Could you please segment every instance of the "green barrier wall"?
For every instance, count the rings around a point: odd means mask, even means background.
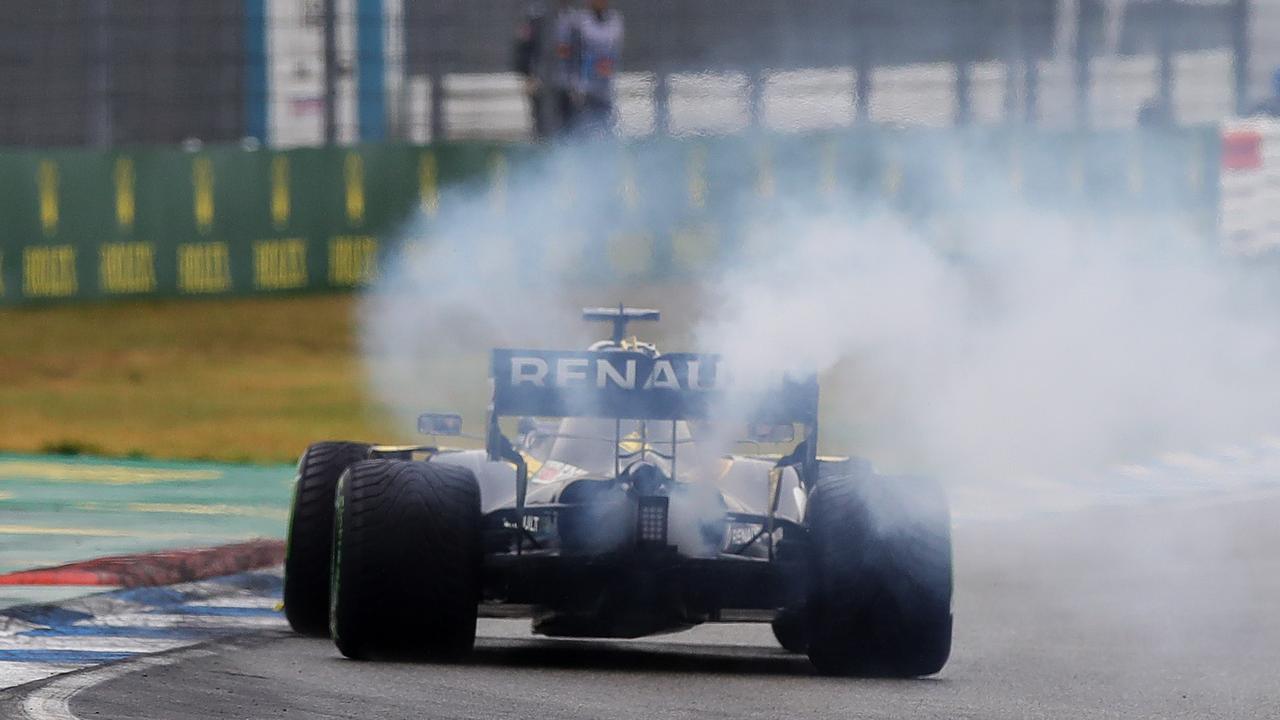
[[[771,243],[767,227],[748,227],[736,218],[766,216],[774,203],[896,208],[915,222],[931,222],[1018,207],[1046,207],[1093,219],[1158,218],[1210,233],[1217,224],[1219,137],[1216,127],[1185,130],[1072,134],[1027,131],[873,130],[816,135],[655,140],[579,149],[572,155],[593,168],[591,185],[574,188],[574,172],[561,167],[542,188],[535,168],[544,150],[522,145],[467,143],[420,146],[389,144],[273,151],[218,147],[192,152],[173,149],[68,150],[0,153],[0,302],[5,304],[137,296],[219,296],[350,288],[366,284],[378,275],[379,260],[408,218],[422,218],[413,232],[429,236],[450,211],[509,213],[516,183],[524,203],[536,192],[570,217],[584,206],[619,220],[587,267],[602,278],[660,278],[696,272],[760,234]]]

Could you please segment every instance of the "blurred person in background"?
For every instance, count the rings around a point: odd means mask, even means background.
[[[534,134],[537,139],[544,139],[557,132],[573,128],[581,104],[576,91],[580,60],[577,47],[582,11],[570,0],[559,0],[555,11],[549,18],[544,2],[536,1],[528,4],[517,28],[514,55],[514,69],[522,76],[524,93],[528,97]]]
[[[1251,109],[1249,114],[1253,116],[1259,116],[1280,117],[1280,67],[1273,72],[1272,81],[1272,95],[1257,104]]]
[[[578,73],[578,60],[575,54],[575,49],[581,12],[571,0],[560,0],[553,22],[552,30],[555,55],[551,75],[552,91],[556,116],[555,121],[557,131],[565,132],[575,125],[577,107],[574,86]]]
[[[544,139],[548,134],[547,110],[545,106],[544,59],[544,45],[546,12],[542,2],[532,2],[527,6],[517,30],[514,58],[515,70],[523,77],[523,90],[529,101],[533,131],[535,139]]]
[[[1138,126],[1152,128],[1167,128],[1175,125],[1175,119],[1171,108],[1162,98],[1155,97],[1147,99],[1140,107],[1137,118]]]
[[[571,128],[580,134],[599,135],[612,133],[614,123],[614,106],[615,80],[620,62],[624,37],[624,25],[621,13],[609,7],[609,0],[590,0],[588,9],[578,14],[572,37],[570,56],[577,61],[574,86],[575,119]]]

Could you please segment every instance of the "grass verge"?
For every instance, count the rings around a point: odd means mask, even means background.
[[[16,451],[241,461],[289,461],[313,440],[324,438],[378,439],[398,437],[378,408],[366,401],[360,363],[354,344],[354,295],[327,295],[282,298],[148,301],[9,309],[0,312],[0,448]]]

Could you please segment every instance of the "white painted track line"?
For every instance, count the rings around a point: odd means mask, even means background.
[[[267,616],[249,615],[220,616],[214,615],[151,613],[127,613],[119,615],[107,616],[83,622],[82,626],[111,627],[134,627],[184,629],[226,629],[233,630],[243,628],[287,628],[287,623],[283,615]]]
[[[253,596],[242,595],[219,598],[211,598],[192,602],[191,606],[198,607],[233,608],[275,610],[280,603],[280,599],[275,597]]]
[[[187,659],[212,655],[212,650],[194,649],[163,655],[142,657],[135,660],[105,666],[95,669],[63,676],[37,689],[27,696],[23,704],[24,720],[82,720],[70,710],[70,700],[78,693],[86,689],[136,671],[151,667],[170,665]]]
[[[195,644],[196,640],[183,639],[104,637],[66,635],[62,636],[19,636],[0,639],[0,650],[35,650],[126,653],[155,653]]]
[[[22,662],[0,661],[0,689],[12,687],[32,682],[78,669],[82,665],[66,664]]]

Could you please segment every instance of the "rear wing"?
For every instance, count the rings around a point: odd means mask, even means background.
[[[654,309],[630,308],[620,304],[617,308],[583,308],[583,320],[598,322],[609,322],[612,326],[611,340],[616,344],[621,343],[625,336],[628,323],[635,321],[660,321],[660,312]]]
[[[497,418],[506,416],[577,417],[659,420],[726,419],[775,424],[802,423],[805,427],[804,439],[775,466],[803,465],[802,477],[816,477],[818,388],[816,378],[784,379],[772,389],[747,393],[727,382],[718,355],[670,354],[656,356],[632,351],[559,351],[496,349],[491,358],[493,399],[486,436],[486,452],[491,460],[510,462],[516,469],[516,528],[522,528],[528,484],[528,468],[525,458],[501,432]],[[516,554],[522,553],[524,533],[517,531]],[[625,310],[604,317],[626,321]],[[671,464],[675,476],[676,450],[673,442]],[[765,525],[772,523],[772,510]],[[615,435],[616,447],[622,440]]]
[[[783,379],[774,387],[763,391],[740,391],[727,382],[718,355],[679,353],[651,356],[646,353],[618,351],[562,351],[499,349],[492,351],[493,416],[585,417],[670,420],[705,419],[727,414],[739,420],[762,423],[816,425],[818,407],[817,378]]]

